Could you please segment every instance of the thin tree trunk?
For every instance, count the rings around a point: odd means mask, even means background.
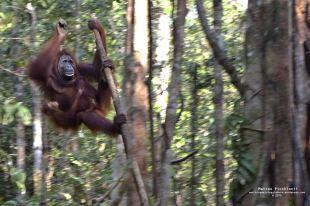
[[[42,170],[44,166],[42,164],[43,152],[42,129],[42,124],[41,101],[41,97],[39,89],[34,83],[35,82],[30,82],[30,87],[32,96],[33,108],[33,139],[34,161],[33,179],[34,185],[34,194],[37,195],[41,195],[42,187],[43,187],[42,182]],[[31,17],[31,41],[34,46],[36,39],[35,35],[36,31],[36,17],[35,8],[30,4],[32,3],[28,3],[27,6],[28,12],[30,13]]]
[[[127,12],[126,16],[127,20],[127,30],[126,37],[125,52],[126,56],[131,55],[132,55],[133,51],[134,33],[134,14],[135,4],[135,0],[128,0],[127,7]]]
[[[21,117],[17,117],[16,130],[17,157],[16,160],[18,171],[24,174],[22,175],[26,175],[25,170],[25,160],[26,156],[25,149],[26,144],[25,139],[25,127],[22,121]],[[19,30],[20,29],[18,15],[18,6],[17,1],[13,0],[12,3],[15,15],[15,22],[13,23],[14,27],[11,36],[12,36],[11,55],[12,61],[16,61],[18,61],[19,53],[19,43],[17,39]],[[23,84],[21,76],[16,78],[15,94],[17,101],[21,102],[23,98]],[[18,192],[17,197],[18,202],[23,205],[25,200],[26,191],[25,184],[25,180],[23,180],[22,186],[18,188]],[[13,69],[17,69],[17,65],[16,62],[14,62],[13,65]]]
[[[162,159],[164,140],[163,127],[161,121],[160,114],[158,114],[157,117],[157,130],[156,135],[154,141],[154,152],[154,168],[156,175],[156,182],[157,186],[156,195],[156,205],[159,205],[160,201],[161,193],[161,186],[162,188],[161,179],[162,172],[161,168],[162,164]]]
[[[164,128],[165,140],[164,149],[162,157],[161,185],[161,189],[160,206],[166,206],[170,204],[170,178],[171,168],[170,164],[171,160],[171,143],[177,120],[178,101],[180,94],[181,65],[183,51],[184,41],[184,31],[185,17],[187,13],[186,0],[177,0],[177,12],[176,17],[174,22],[173,35],[174,39],[173,40],[174,49],[173,58],[173,66],[172,70],[171,81],[168,89],[169,95]]]
[[[224,136],[223,119],[223,115],[222,86],[222,77],[221,68],[217,63],[215,66],[215,74],[216,82],[214,94],[215,112],[215,126],[216,148],[216,205],[219,206],[223,206],[224,204],[224,185],[225,181],[224,176],[225,175],[224,170]]]
[[[224,161],[223,163],[224,155],[224,139],[223,116],[223,86],[222,73],[222,69],[216,58],[214,75],[215,79],[214,95],[215,113],[215,126],[216,148],[216,206],[224,206],[224,174],[225,176],[224,169]],[[213,0],[214,18],[214,29],[218,36],[222,35],[221,34],[222,20],[222,0]]]
[[[152,15],[152,1],[148,0],[148,9],[149,7],[148,16],[148,24],[149,48],[148,55],[149,67],[148,88],[148,92],[149,112],[150,132],[151,150],[152,170],[152,194],[156,200],[158,192],[158,178],[159,176],[156,171],[157,166],[156,157],[155,145],[156,145],[154,134],[154,125],[153,98],[153,86],[152,82],[153,78],[153,67],[154,63],[153,50],[154,52],[153,43],[153,37],[152,32],[153,30],[152,25],[153,27],[152,20],[153,22]]]
[[[41,180],[42,182],[40,202],[40,205],[43,206],[47,205],[47,177],[46,179],[47,173],[48,157],[47,152],[48,154],[48,143],[47,138],[48,140],[48,128],[47,117],[42,116],[42,136],[43,148],[42,167],[42,178]]]
[[[41,105],[41,101],[39,89],[37,87],[32,81],[31,83],[31,91],[33,99],[33,122],[33,139],[34,161],[34,168],[33,175],[34,187],[34,191],[35,195],[40,195],[42,190],[42,171],[43,167],[42,162],[43,155],[42,130],[42,120]]]
[[[122,138],[119,134],[117,138],[116,148],[116,152],[115,159],[113,165],[113,169],[112,176],[113,182],[115,182],[119,180],[123,174],[123,169],[125,165],[126,161],[124,145]],[[117,200],[119,200],[118,206],[124,206],[126,202],[125,198],[124,198],[122,189],[124,186],[122,185],[126,183],[123,182],[122,183],[117,185],[115,189],[111,192],[111,202],[115,202]]]
[[[198,92],[197,83],[198,85],[197,78],[197,67],[195,64],[193,68],[193,77],[192,90],[191,94],[193,99],[192,98],[191,109],[191,138],[190,151],[195,151],[196,147],[195,136],[196,138],[197,128],[197,116],[198,96]],[[191,160],[191,173],[190,186],[189,184],[190,190],[190,206],[195,206],[196,204],[196,188],[197,181],[196,183],[197,178],[196,173],[196,160],[195,155],[192,155]]]
[[[129,63],[129,58],[131,54],[132,56],[133,51],[134,19],[134,5],[135,1],[133,0],[128,0],[127,7],[127,12],[126,16],[127,22],[127,27],[125,47],[125,52],[126,58],[124,62],[124,69],[125,69],[124,73],[126,73],[128,65],[125,64]],[[121,174],[121,166],[123,161],[124,163],[125,153],[125,149],[123,145],[124,143],[121,136],[118,136],[117,139],[116,153],[115,162],[113,168],[113,172],[112,176],[113,180],[117,180]],[[111,201],[110,205],[118,205],[122,206],[127,204],[127,200],[124,195],[124,194],[128,188],[128,182],[124,182],[117,186],[111,194]],[[128,94],[125,93],[126,85],[127,84],[123,83],[123,101]],[[126,105],[125,103],[124,107],[127,111]],[[128,179],[132,181],[133,181],[132,177]]]
[[[26,175],[25,168],[25,162],[26,154],[25,149],[26,145],[25,136],[25,127],[21,119],[19,117],[17,120],[16,130],[16,134],[17,156],[17,168],[20,170],[18,171],[24,174],[22,175]],[[23,90],[22,79],[18,76],[15,90],[15,94],[18,100],[22,99]],[[25,200],[26,190],[25,186],[25,182],[23,182],[21,187],[19,188],[17,196],[17,199],[20,204],[23,204]]]
[[[80,0],[75,0],[75,13],[76,23],[75,28],[76,26],[76,31],[77,35],[74,37],[76,38],[75,41],[75,54],[78,61],[80,58],[80,39],[81,25],[80,12],[80,8],[81,4]]]

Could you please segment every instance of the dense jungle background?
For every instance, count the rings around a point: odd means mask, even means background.
[[[309,0],[181,0],[99,0],[32,0],[2,0],[0,6],[0,205],[127,205],[131,206],[206,205],[243,205],[310,206],[310,4]],[[51,38],[60,17],[68,22],[68,35],[63,45],[70,50],[80,62],[91,62],[96,48],[94,34],[87,28],[87,21],[91,18],[97,18],[105,28],[107,36],[108,57],[115,63],[115,74],[122,103],[127,119],[129,142],[126,160],[122,136],[112,138],[105,134],[93,133],[83,125],[76,133],[55,129],[41,111],[41,105],[45,100],[40,90],[27,76],[26,68],[29,61],[36,56],[42,47]],[[113,107],[108,116],[112,121],[115,114]]]

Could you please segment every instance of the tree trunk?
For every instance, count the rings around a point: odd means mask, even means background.
[[[162,93],[158,94],[157,90],[153,91],[156,97],[156,101],[160,101],[159,102],[168,98],[168,94],[167,89],[171,71],[169,67],[169,52],[170,48],[167,49],[167,45],[169,45],[171,40],[170,39],[172,32],[168,34],[170,22],[171,19],[170,15],[164,12],[158,12],[158,18],[153,22],[158,22],[158,35],[162,38],[157,38],[156,45],[157,46],[156,53],[154,56],[156,62],[160,64],[162,67],[160,74],[161,81],[168,83],[166,84],[157,84],[155,87],[159,86]],[[156,179],[156,187],[152,189],[156,190],[156,206],[160,203],[161,199],[162,185],[162,171],[163,159],[162,155],[164,154],[165,149],[164,145],[165,143],[164,130],[164,126],[162,123],[161,113],[157,113],[156,118],[156,135],[154,139],[154,148],[153,153],[155,160],[152,166],[155,168],[154,175]],[[165,111],[167,105],[163,104],[162,103],[160,111]],[[154,10],[155,15],[157,14],[155,8]],[[169,71],[169,75],[167,75],[167,71]]]
[[[113,182],[117,182],[122,176],[124,171],[123,170],[124,167],[126,162],[125,152],[124,145],[122,138],[119,134],[117,138],[116,148],[116,152],[115,159],[113,165],[113,171],[112,176]],[[118,200],[119,202],[118,206],[124,206],[126,202],[124,197],[122,189],[123,185],[119,184],[111,193],[111,202]],[[126,183],[121,183],[124,184]]]
[[[153,53],[154,49],[153,38],[152,31],[153,33],[153,27],[152,20],[153,22],[152,16],[153,18],[152,11],[152,1],[148,0],[149,9],[148,14],[148,28],[149,44],[148,53],[149,69],[148,86],[148,95],[149,109],[150,135],[151,149],[152,171],[152,194],[155,199],[157,198],[158,190],[158,180],[159,174],[157,174],[157,169],[158,165],[156,159],[156,143],[154,133],[154,121],[153,100],[153,84],[152,82],[153,78],[153,74],[154,58]]]
[[[17,120],[16,131],[16,135],[17,155],[16,159],[17,163],[17,169],[18,167],[20,173],[21,173],[26,176],[25,167],[25,162],[26,154],[25,149],[26,145],[25,136],[25,127],[21,119],[19,118]],[[25,184],[25,180],[24,181],[23,179],[22,186],[18,188],[19,190],[18,189],[17,199],[20,204],[23,204],[25,200],[26,191]],[[20,77],[19,76],[17,81],[15,91],[15,96],[20,100],[22,97],[23,92],[23,88],[22,81]]]
[[[33,105],[33,139],[34,161],[34,168],[33,175],[34,187],[34,191],[35,195],[40,195],[42,190],[42,171],[43,167],[42,163],[43,153],[42,130],[42,122],[41,103],[41,99],[39,90],[36,85],[35,86],[33,82],[31,82],[31,89]]]
[[[238,81],[235,74],[234,66],[227,63],[227,59],[225,54],[218,43],[218,39],[208,25],[204,14],[203,5],[201,0],[196,0],[199,17],[203,26],[204,30],[215,55],[219,62],[230,75],[233,83],[244,96],[245,102],[245,106],[244,113],[245,119],[241,136],[249,146],[249,152],[252,157],[252,162],[256,171],[256,177],[240,188],[238,189],[239,195],[237,199],[243,205],[269,204],[274,205],[289,205],[290,199],[290,195],[283,195],[280,197],[272,198],[268,195],[257,196],[247,193],[252,190],[257,191],[258,187],[288,187],[292,184],[293,174],[293,155],[292,140],[296,148],[301,147],[297,140],[302,138],[294,138],[294,131],[300,135],[301,131],[305,132],[304,125],[306,120],[302,117],[304,123],[299,125],[294,114],[294,93],[297,89],[293,89],[293,45],[291,44],[292,34],[292,22],[293,10],[291,1],[285,0],[276,0],[260,2],[256,1],[249,1],[249,7],[247,13],[246,54],[246,70],[244,78],[244,84]],[[296,152],[300,149],[295,149],[295,156],[302,156]],[[301,109],[305,113],[305,109]]]
[[[43,152],[42,129],[42,124],[41,101],[41,97],[39,89],[34,83],[35,82],[30,82],[30,87],[32,96],[33,110],[33,139],[34,161],[33,179],[34,185],[34,194],[37,195],[41,195],[42,187],[43,187],[42,182],[43,184],[42,178],[43,172],[42,170],[44,166],[42,164]],[[27,6],[28,12],[30,13],[31,17],[31,41],[33,45],[35,45],[36,39],[35,35],[36,31],[36,17],[35,8],[33,8],[30,2]]]
[[[199,18],[201,24],[206,37],[213,51],[213,53],[218,62],[229,75],[231,79],[231,82],[236,88],[242,96],[244,95],[245,85],[241,82],[241,78],[239,76],[236,68],[233,64],[232,60],[228,57],[226,50],[225,45],[221,38],[219,38],[215,30],[212,30],[209,25],[208,21],[206,17],[206,12],[204,8],[204,4],[203,0],[196,0],[196,6]]]
[[[194,65],[193,72],[192,93],[191,91],[192,96],[191,111],[191,138],[190,151],[195,151],[196,147],[195,136],[196,138],[197,128],[197,117],[198,97],[198,92],[197,83],[198,85],[197,78],[197,67],[198,66]],[[195,206],[196,204],[196,184],[197,179],[196,172],[196,160],[195,155],[192,155],[191,160],[191,173],[190,186],[189,184],[190,190],[190,206]]]
[[[148,37],[148,10],[149,5],[147,0],[136,0],[128,4],[127,16],[128,26],[126,48],[126,54],[125,71],[123,87],[124,97],[124,102],[129,124],[131,124],[132,132],[134,139],[130,149],[133,157],[138,164],[145,185],[147,174],[147,133],[146,122],[148,119],[148,89],[145,83],[145,75],[147,74],[149,65],[148,60],[148,48],[149,44]],[[127,205],[133,206],[142,204],[139,195],[132,178],[128,183],[127,198]]]
[[[185,17],[187,13],[186,0],[177,0],[177,12],[176,17],[174,22],[173,33],[173,43],[174,47],[173,60],[173,66],[172,70],[171,81],[168,90],[169,94],[164,129],[164,135],[165,141],[162,157],[161,186],[161,190],[160,205],[165,206],[169,205],[170,201],[170,178],[171,168],[170,164],[171,160],[171,143],[173,136],[177,119],[178,100],[180,95],[181,66],[181,62],[182,58],[184,42],[184,31]]]
[[[17,168],[20,170],[18,171],[24,175],[22,176],[26,175],[25,170],[25,160],[26,156],[25,149],[26,144],[25,139],[25,127],[21,118],[22,117],[17,117],[16,124],[16,135],[17,155],[16,160]],[[14,0],[12,3],[15,15],[15,22],[12,24],[14,25],[11,36],[12,36],[11,55],[11,56],[13,63],[13,69],[17,69],[17,63],[19,55],[19,43],[17,39],[20,26],[19,27],[18,10],[18,5],[16,1]],[[15,94],[17,101],[22,102],[23,96],[23,84],[21,76],[16,78]],[[20,204],[24,204],[26,192],[25,184],[25,180],[20,180],[18,181],[23,181],[21,185],[18,189],[17,199]]]
[[[161,182],[162,170],[161,165],[162,167],[162,159],[164,140],[163,127],[161,121],[160,115],[158,113],[156,122],[157,124],[157,128],[156,135],[154,138],[154,162],[154,170],[156,181],[156,185],[157,187],[155,193],[156,191],[156,205],[159,205],[161,194],[161,190],[162,186]]]
[[[295,92],[296,92],[294,101],[295,105],[294,122],[295,120],[295,129],[293,138],[294,148],[294,178],[297,186],[301,191],[305,191],[308,195],[305,197],[301,195],[295,197],[295,205],[302,205],[305,199],[305,205],[310,205],[310,165],[309,147],[308,147],[310,135],[308,128],[310,124],[310,115],[307,103],[309,104],[310,100],[310,91],[309,87],[310,83],[310,73],[307,72],[307,68],[309,71],[309,63],[307,66],[307,57],[310,61],[310,26],[307,26],[307,15],[309,15],[309,0],[308,2],[300,0],[296,0],[294,7],[295,12],[293,21],[294,29],[294,48],[293,52],[294,64],[293,66],[294,70],[294,81],[291,83],[295,83],[294,88]],[[308,43],[309,44],[308,49],[304,46]],[[307,159],[308,161],[308,166],[309,170],[307,170]]]
[[[43,148],[42,167],[42,176],[41,183],[42,185],[41,190],[40,205],[42,206],[47,205],[47,165],[49,164],[48,155],[49,150],[48,149],[48,121],[46,116],[42,116],[42,136]]]
[[[78,61],[80,58],[80,38],[81,26],[80,9],[81,4],[80,0],[75,0],[75,9],[76,7],[75,12],[76,24],[75,26],[77,35],[75,37],[75,55]]]
[[[214,75],[215,79],[214,93],[215,115],[215,126],[216,148],[216,206],[224,206],[224,182],[225,178],[224,169],[224,161],[223,163],[224,155],[224,139],[223,116],[223,86],[222,73],[222,69],[220,65],[216,59]],[[213,0],[214,18],[214,29],[219,37],[221,33],[222,19],[222,0]]]
[[[292,148],[291,144],[293,132],[291,99],[293,94],[291,89],[292,77],[292,45],[290,44],[291,34],[291,8],[287,0],[266,2],[263,4],[249,3],[248,18],[248,27],[246,39],[247,46],[246,50],[247,68],[245,79],[248,88],[246,92],[245,111],[245,117],[248,124],[244,127],[249,128],[243,134],[249,144],[249,150],[252,156],[254,165],[257,169],[257,175],[255,183],[252,189],[256,192],[258,187],[289,187],[293,178],[292,167]],[[280,197],[272,198],[268,195],[258,197],[249,195],[242,200],[242,205],[269,204],[282,206],[289,205],[289,195],[283,195]],[[257,140],[262,139],[262,142]]]

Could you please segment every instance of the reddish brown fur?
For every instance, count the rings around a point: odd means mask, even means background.
[[[60,46],[64,39],[64,35],[59,34],[59,30],[64,32],[63,28],[58,25],[57,24],[55,33],[51,39],[40,52],[36,58],[30,62],[27,68],[29,77],[37,83],[41,88],[47,100],[42,107],[42,111],[49,116],[52,122],[58,127],[64,129],[77,130],[82,122],[93,131],[101,131],[111,135],[119,134],[119,125],[108,120],[105,117],[110,108],[111,102],[111,94],[107,84],[100,79],[100,71],[101,63],[99,59],[99,53],[96,52],[93,63],[81,64],[78,63],[72,54],[65,50],[61,50]],[[67,83],[63,80],[59,74],[58,69],[59,58],[64,54],[69,55],[72,57],[75,67],[75,77],[71,82]],[[105,33],[101,24],[97,21],[95,21],[95,25],[101,36],[102,40],[105,46]],[[85,78],[98,81],[98,89],[95,89]]]

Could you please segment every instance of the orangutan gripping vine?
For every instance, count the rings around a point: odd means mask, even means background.
[[[39,85],[44,93],[46,101],[42,106],[42,111],[48,116],[55,126],[68,130],[77,130],[82,122],[91,130],[95,132],[100,131],[113,136],[119,134],[121,125],[126,122],[125,114],[119,115],[114,118],[114,122],[112,122],[105,117],[111,106],[111,94],[107,83],[100,79],[100,70],[101,66],[107,67],[114,69],[113,63],[109,60],[101,63],[98,51],[96,52],[92,63],[78,63],[71,53],[60,48],[61,44],[64,40],[67,33],[67,25],[65,21],[61,19],[57,23],[53,37],[46,44],[34,60],[30,61],[27,69],[29,77]],[[93,19],[88,22],[91,27],[98,30],[105,48],[106,49],[105,31],[98,20]],[[94,80],[98,82],[98,87],[96,90],[85,78]]]

